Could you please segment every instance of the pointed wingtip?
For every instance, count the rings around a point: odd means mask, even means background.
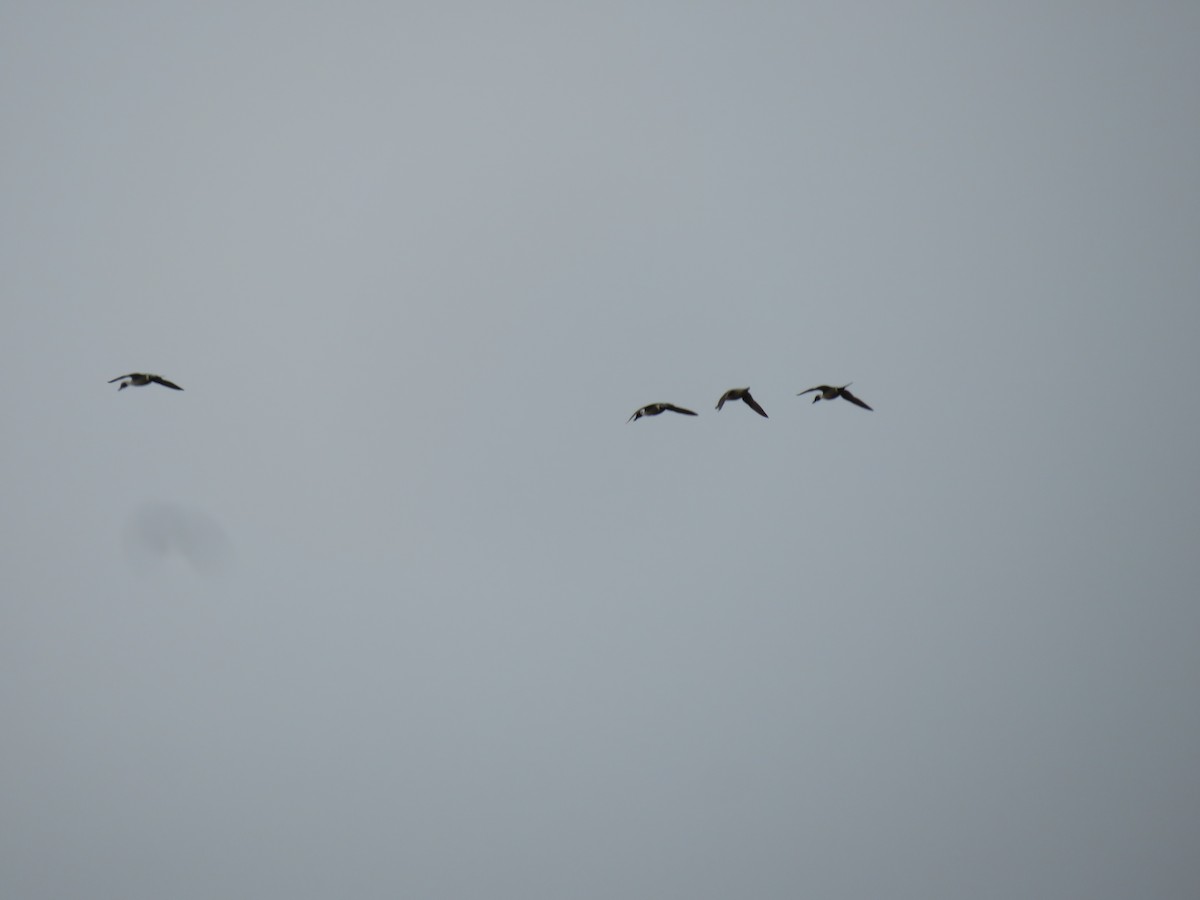
[[[765,411],[747,391],[742,398],[745,403],[761,416],[765,418],[769,418]]]

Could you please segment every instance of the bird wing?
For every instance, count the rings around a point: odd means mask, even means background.
[[[825,386],[817,386],[808,389],[804,391],[798,393],[797,396],[802,396],[802,395],[816,391],[822,391]]]
[[[664,409],[687,415],[696,416],[696,412],[676,406],[672,404],[661,404]]]
[[[153,375],[150,380],[166,387],[176,390],[182,391],[183,389],[177,385],[161,377],[162,376]]]
[[[742,396],[743,401],[759,414],[764,417],[768,417],[766,413],[762,408],[747,391]]]
[[[138,373],[128,373],[128,374],[120,376],[116,378],[110,380],[106,383],[113,383],[123,379],[131,377]]]
[[[847,390],[843,388],[840,392],[842,397],[852,403],[868,410],[872,410],[872,408],[864,402],[862,401]]]
[[[640,408],[633,413],[627,421],[627,424],[637,418],[645,414],[644,413],[646,408]]]
[[[723,405],[730,396],[730,392],[727,392],[721,396],[716,407],[718,411],[722,409]]]

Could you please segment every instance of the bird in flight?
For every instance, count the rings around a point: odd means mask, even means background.
[[[823,399],[828,401],[839,397],[865,409],[872,410],[870,406],[855,396],[848,389],[849,384],[838,387],[827,385],[820,385],[806,390],[797,394],[799,396],[816,391],[821,393],[812,401],[815,403]]]
[[[742,400],[762,417],[768,417],[767,414],[751,395],[748,386],[744,388],[734,388],[730,389],[723,394],[719,400],[716,407],[718,411],[722,408],[726,401],[731,401]]]
[[[627,422],[635,420],[644,416],[656,416],[666,411],[670,411],[696,417],[697,413],[690,410],[679,407],[669,403],[660,402],[647,405],[635,411]]]
[[[156,374],[138,373],[129,373],[110,380],[108,383],[121,382],[118,390],[122,390],[130,386],[145,386],[154,382],[174,390],[183,390],[182,388]]]

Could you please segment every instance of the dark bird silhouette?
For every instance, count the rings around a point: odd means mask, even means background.
[[[797,397],[815,391],[821,392],[813,401],[815,403],[821,400],[832,400],[839,397],[865,409],[872,410],[872,408],[847,390],[849,384],[838,387],[827,385],[820,385],[798,393]]]
[[[679,407],[669,403],[661,402],[649,404],[635,411],[627,422],[631,422],[644,416],[656,416],[666,411],[670,411],[691,416],[695,416],[698,414],[690,410]]]
[[[718,411],[722,408],[726,401],[735,401],[739,399],[743,401],[762,417],[768,417],[767,414],[751,395],[748,386],[744,388],[736,388],[730,389],[723,394],[719,400],[716,407]]]
[[[131,386],[144,386],[154,383],[159,384],[174,390],[183,391],[181,387],[155,374],[139,373],[129,373],[110,380],[110,384],[118,381],[122,381],[119,387],[119,391]]]

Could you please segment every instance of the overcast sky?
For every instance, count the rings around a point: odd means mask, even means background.
[[[25,900],[205,898],[890,898],[1196,898],[1200,889],[1200,127],[1200,6],[1192,3],[402,3],[2,3],[0,7],[0,370],[6,390],[0,460],[0,895]],[[846,381],[875,411],[795,393]],[[158,372],[186,390],[106,384],[129,371]],[[725,389],[750,385],[768,420],[739,403],[713,409]],[[625,420],[655,400],[700,413]]]

